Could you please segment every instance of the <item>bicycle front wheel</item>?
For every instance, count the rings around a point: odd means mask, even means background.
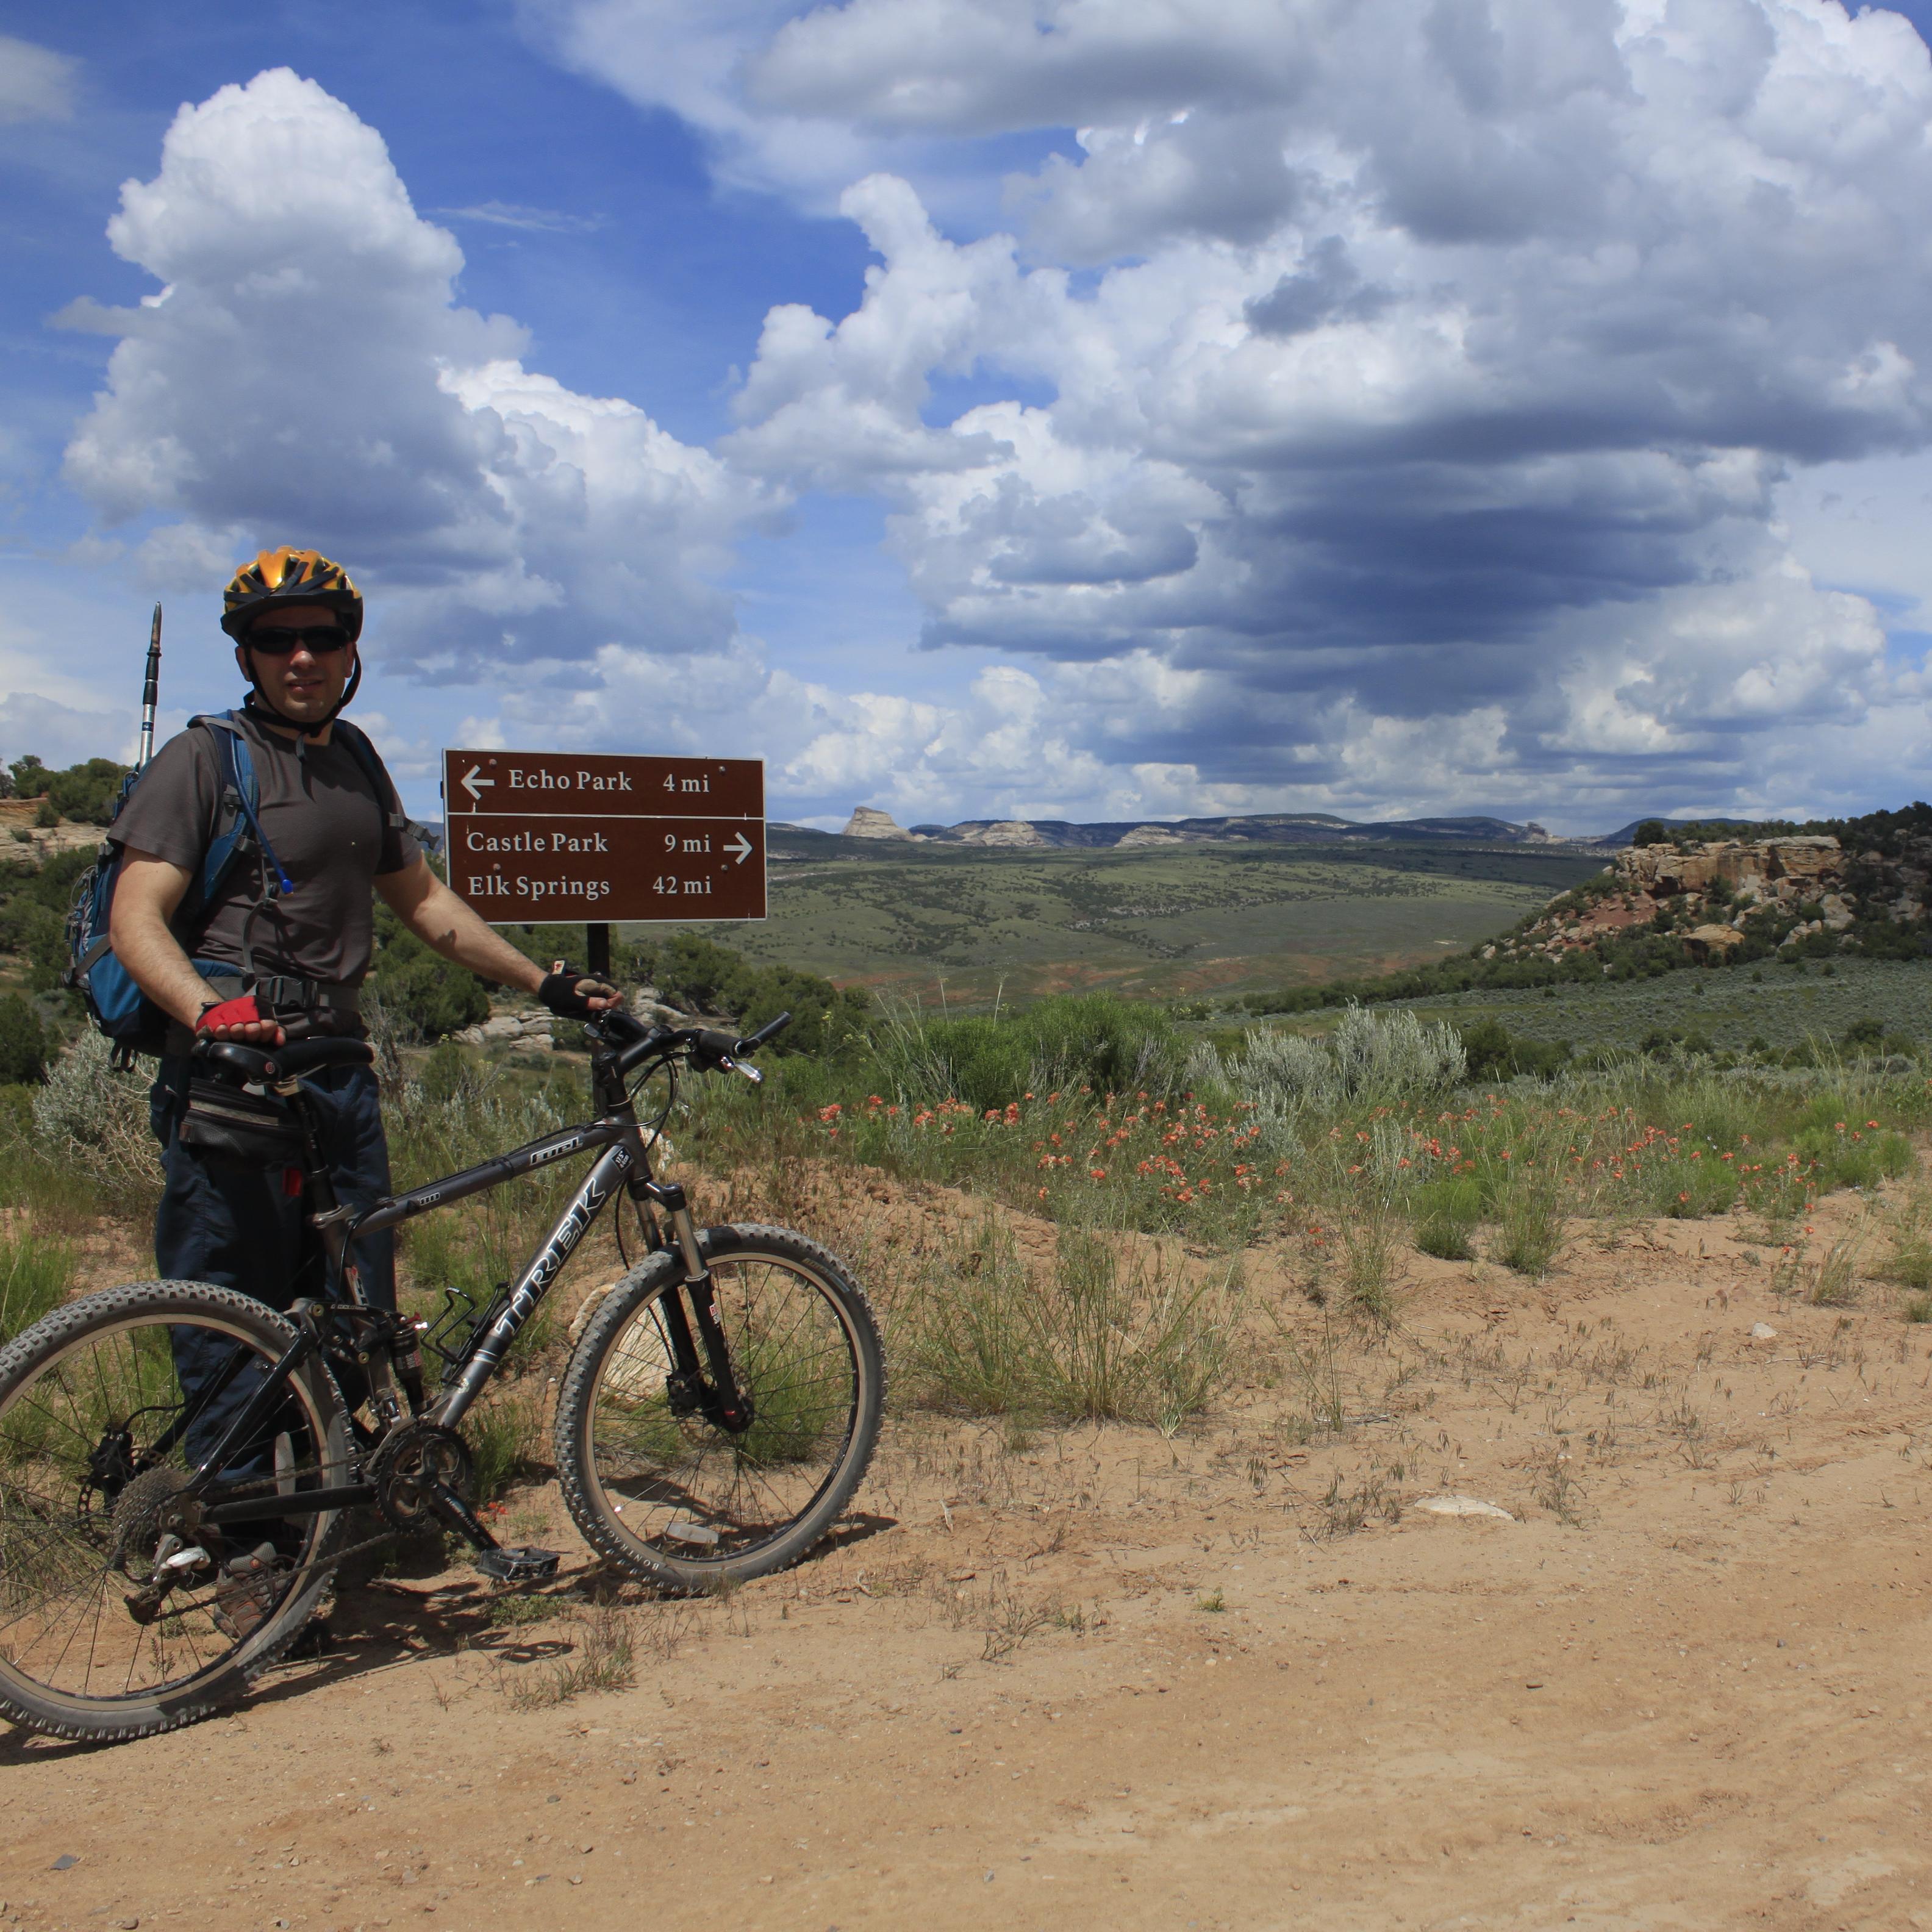
[[[328,1581],[328,1555],[346,1518],[341,1511],[274,1514],[277,1498],[350,1480],[346,1420],[327,1370],[314,1358],[299,1366],[250,1439],[230,1445],[215,1484],[197,1500],[184,1494],[296,1335],[289,1322],[250,1296],[210,1284],[161,1281],[106,1290],[54,1311],[0,1352],[0,1716],[50,1736],[100,1740],[134,1738],[177,1728],[231,1703],[301,1634]],[[235,1504],[244,1520],[207,1520],[204,1510]]]
[[[830,1252],[799,1234],[773,1227],[712,1227],[701,1238],[734,1378],[753,1412],[750,1426],[735,1433],[707,1418],[698,1394],[679,1372],[672,1338],[689,1310],[681,1264],[669,1252],[651,1256],[612,1291],[583,1334],[562,1382],[556,1420],[556,1448],[563,1494],[580,1533],[606,1558],[638,1578],[686,1589],[766,1574],[800,1559],[831,1529],[860,1481],[877,1442],[885,1371],[876,1327],[864,1294]]]

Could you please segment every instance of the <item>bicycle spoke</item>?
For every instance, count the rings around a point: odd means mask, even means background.
[[[182,1307],[178,1301],[148,1317],[134,1316],[79,1336],[5,1390],[0,1425],[0,1675],[95,1708],[173,1690],[221,1666],[247,1640],[220,1630],[212,1620],[225,1585],[219,1573],[198,1565],[136,1618],[173,1487],[185,1486],[196,1462],[182,1440],[166,1440],[190,1402],[181,1382],[190,1362],[200,1388],[220,1389],[210,1411],[212,1428],[272,1370],[278,1350],[234,1321]],[[287,1468],[216,1486],[205,1503],[328,1480],[321,1456],[322,1420],[302,1383],[291,1379],[276,1412],[234,1452],[237,1466],[274,1454],[277,1438],[286,1437]],[[251,1534],[279,1544],[281,1573],[250,1630],[271,1618],[305,1574],[332,1517],[296,1514],[282,1532],[265,1522],[225,1536],[211,1528],[188,1533],[218,1564],[229,1561]],[[97,1452],[120,1430],[134,1432],[128,1451],[140,1474],[117,1484]]]

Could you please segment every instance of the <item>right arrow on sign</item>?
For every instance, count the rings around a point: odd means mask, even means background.
[[[752,854],[755,848],[741,831],[736,836],[735,842],[726,844],[724,849],[727,853],[736,853],[735,863],[741,866]]]

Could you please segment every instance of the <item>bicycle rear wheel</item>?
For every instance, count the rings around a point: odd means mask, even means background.
[[[876,1442],[886,1376],[877,1330],[864,1294],[830,1252],[796,1234],[772,1227],[711,1228],[701,1238],[735,1376],[755,1418],[736,1435],[709,1420],[676,1378],[668,1298],[682,1296],[682,1266],[668,1252],[651,1256],[612,1292],[586,1329],[564,1376],[556,1420],[556,1447],[563,1493],[580,1532],[602,1555],[638,1578],[685,1588],[759,1576],[799,1560],[831,1528],[861,1480]]]
[[[296,1336],[288,1322],[250,1296],[206,1283],[158,1281],[104,1291],[54,1311],[0,1352],[0,1715],[49,1736],[103,1740],[143,1736],[187,1724],[230,1703],[301,1634],[329,1580],[327,1558],[346,1518],[339,1511],[207,1525],[194,1503],[177,1501],[194,1471]],[[206,1505],[338,1485],[350,1480],[347,1422],[327,1370],[313,1358],[297,1370],[254,1438],[234,1450]]]

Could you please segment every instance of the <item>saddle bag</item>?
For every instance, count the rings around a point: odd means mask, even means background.
[[[302,1130],[292,1109],[272,1096],[256,1094],[226,1082],[192,1077],[189,1082],[186,1107],[178,1129],[179,1142],[200,1155],[242,1166],[268,1169],[301,1166],[304,1159]]]

